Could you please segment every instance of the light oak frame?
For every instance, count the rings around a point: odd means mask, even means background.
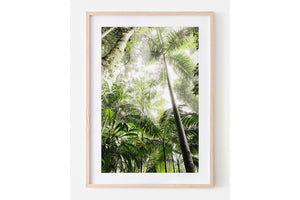
[[[213,158],[214,141],[214,104],[214,13],[209,11],[201,12],[194,12],[190,11],[184,12],[138,12],[135,11],[131,12],[87,12],[86,15],[86,188],[113,188],[111,187],[119,188],[209,188],[214,186],[214,172]],[[210,16],[210,183],[208,184],[91,184],[90,181],[90,20],[91,16],[133,16],[176,16],[180,15],[199,16]]]

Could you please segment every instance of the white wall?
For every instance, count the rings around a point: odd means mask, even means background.
[[[148,1],[128,0],[118,1],[108,0],[104,1],[94,0],[71,0],[71,200],[91,200],[109,197],[112,199],[140,199],[147,200],[167,198],[175,200],[178,199],[195,198],[211,200],[229,200],[229,0],[199,0],[195,1],[191,0],[178,1],[166,0],[154,0]],[[215,11],[215,118],[215,187],[204,189],[89,189],[85,188],[85,12],[88,11],[207,11]]]

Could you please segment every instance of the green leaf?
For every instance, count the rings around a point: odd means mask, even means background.
[[[121,122],[120,121],[116,127],[115,127],[114,131],[117,132],[124,131],[125,128],[127,128],[123,125],[125,124]]]
[[[128,125],[132,127],[135,126],[133,123],[127,123]]]
[[[119,137],[130,136],[139,136],[135,133],[127,133],[121,136]]]
[[[143,149],[147,149],[147,148],[144,142],[136,138],[128,138],[128,139],[136,142],[140,144],[145,148]]]
[[[166,42],[167,44],[167,52],[173,52],[178,50],[181,49],[192,48],[190,47],[196,46],[195,40],[194,37],[190,37],[191,35],[189,30],[185,28],[183,28],[176,31],[172,31],[166,36],[167,40]]]
[[[136,132],[144,133],[145,132],[141,129],[132,129],[128,131],[131,132],[129,133]]]
[[[141,158],[143,154],[142,153],[140,149],[132,144],[126,144],[131,147],[129,148],[132,148]]]
[[[175,52],[177,53],[168,54],[167,59],[170,64],[173,65],[175,73],[183,76],[186,78],[191,80],[193,75],[193,71],[194,65],[191,58],[184,53],[182,52]]]
[[[113,127],[116,121],[117,120],[115,120],[119,112],[118,110],[117,112],[115,112],[112,118],[112,127]]]
[[[112,118],[112,113],[110,108],[107,108],[107,114],[109,122],[109,124],[111,124]]]

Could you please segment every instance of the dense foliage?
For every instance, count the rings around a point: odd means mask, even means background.
[[[146,27],[102,27],[102,49],[101,128],[101,173],[172,173],[197,172],[199,163],[199,131],[198,62],[198,28],[192,27],[179,28],[159,27],[154,28]]]

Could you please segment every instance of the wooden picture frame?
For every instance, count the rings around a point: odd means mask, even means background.
[[[213,154],[214,144],[214,122],[213,124],[214,118],[214,13],[212,12],[87,12],[86,15],[86,188],[108,188],[112,187],[125,188],[188,188],[206,188],[213,187],[214,183],[214,171],[213,162],[214,158]],[[91,159],[90,149],[91,147],[91,81],[91,36],[90,38],[91,32],[91,16],[137,16],[141,17],[146,16],[208,16],[210,21],[210,64],[210,117],[209,131],[210,143],[210,154],[209,159],[210,165],[209,169],[210,173],[210,179],[208,184],[97,184],[91,183],[91,165],[90,167]]]

